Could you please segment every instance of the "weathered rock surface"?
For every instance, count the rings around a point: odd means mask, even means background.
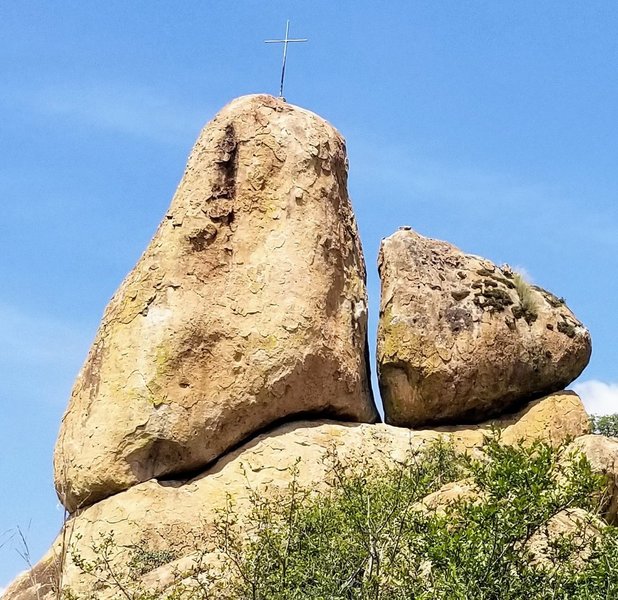
[[[601,499],[600,497],[601,509],[604,517],[609,523],[618,524],[618,439],[610,438],[600,435],[591,434],[576,438],[565,450],[565,457],[567,461],[575,452],[575,455],[583,454],[587,459],[594,473],[605,477],[605,485]]]
[[[149,479],[200,469],[249,436],[283,418],[305,414],[371,423],[378,418],[369,384],[367,364],[365,267],[355,221],[347,192],[347,166],[344,140],[335,129],[316,115],[269,96],[259,95],[239,98],[224,108],[200,134],[169,210],[143,256],[111,300],[86,361],[78,377],[60,431],[55,454],[55,479],[59,496],[70,512]]]
[[[452,505],[461,502],[476,502],[480,503],[483,499],[483,495],[479,491],[477,487],[472,480],[466,479],[446,484],[436,491],[428,495],[423,499],[418,508],[424,511],[431,512],[435,512],[446,516]]]
[[[576,566],[583,566],[591,555],[595,544],[598,540],[602,531],[606,525],[597,517],[580,508],[567,508],[556,514],[546,523],[544,527],[536,531],[529,540],[526,546],[531,555],[531,563],[540,568],[554,568],[555,564],[552,557],[556,551],[555,545],[562,541],[568,541],[571,550],[565,558],[572,564]]]
[[[570,390],[551,394],[546,397],[531,402],[518,412],[476,425],[460,426],[444,426],[436,428],[435,431],[450,433],[454,442],[470,448],[482,445],[484,439],[488,434],[492,425],[501,430],[500,440],[505,444],[514,445],[521,443],[525,445],[538,440],[557,446],[566,440],[587,434],[590,430],[589,418],[579,396]]]
[[[212,550],[205,541],[229,498],[233,499],[235,514],[241,518],[249,512],[251,493],[272,497],[289,486],[292,476],[292,466],[297,468],[296,482],[301,486],[318,492],[326,487],[331,471],[333,450],[342,465],[378,465],[403,461],[409,454],[438,439],[452,440],[454,447],[461,451],[480,448],[492,425],[501,429],[503,441],[516,441],[540,434],[557,444],[588,432],[588,424],[579,399],[573,394],[564,394],[539,401],[519,414],[481,426],[416,431],[384,425],[357,424],[316,421],[289,423],[260,436],[222,458],[199,476],[187,481],[150,481],[142,483],[79,511],[68,522],[64,537],[60,536],[47,556],[30,574],[23,574],[7,591],[6,600],[51,600],[55,569],[54,557],[65,556],[63,583],[79,593],[88,593],[92,582],[80,574],[71,557],[63,548],[72,547],[86,560],[92,556],[91,546],[113,531],[117,549],[143,541],[153,550],[173,550],[181,554],[174,559],[181,560],[192,553],[194,539],[207,551]],[[172,567],[148,576],[152,582],[164,581]],[[548,419],[540,427],[530,428],[530,420],[536,416]],[[123,554],[114,558],[122,565]],[[553,410],[554,420],[548,418]]]
[[[377,354],[379,380],[387,423],[412,427],[442,423],[477,422],[499,414],[524,401],[562,389],[578,376],[587,364],[591,353],[591,341],[588,331],[574,316],[561,299],[538,287],[529,285],[507,267],[501,268],[482,258],[464,253],[448,243],[423,237],[408,228],[403,228],[382,242],[379,257],[382,291]]]

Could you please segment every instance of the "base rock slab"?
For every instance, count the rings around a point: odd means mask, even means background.
[[[589,432],[588,418],[579,399],[574,393],[561,393],[536,401],[520,412],[495,421],[469,427],[456,427],[417,431],[380,424],[356,424],[326,421],[293,422],[276,428],[256,438],[222,458],[199,476],[187,481],[147,481],[81,510],[72,516],[47,556],[29,572],[22,575],[9,587],[3,600],[52,600],[58,563],[63,562],[63,583],[81,598],[92,592],[93,580],[83,576],[66,550],[70,548],[85,560],[92,559],[92,546],[113,531],[116,548],[143,542],[155,551],[180,550],[175,560],[181,561],[195,549],[191,542],[196,539],[201,550],[212,551],[205,542],[229,500],[233,501],[234,511],[241,522],[250,515],[252,494],[271,499],[288,488],[293,478],[300,487],[318,492],[326,487],[332,465],[330,457],[334,451],[341,465],[380,466],[403,462],[411,451],[419,450],[439,439],[452,442],[455,450],[476,452],[494,427],[501,431],[501,438],[505,443],[528,442],[539,438],[555,445]],[[146,576],[155,584],[165,581],[173,569],[171,565],[166,576],[157,570]],[[121,566],[123,557],[121,553],[114,558]]]

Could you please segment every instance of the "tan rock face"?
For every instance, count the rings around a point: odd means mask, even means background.
[[[591,343],[589,333],[560,299],[540,288],[527,284],[507,267],[501,268],[482,258],[464,253],[450,244],[424,237],[408,229],[401,229],[381,243],[379,262],[382,290],[377,353],[379,380],[387,423],[405,426],[420,426],[426,424],[476,422],[504,412],[524,400],[562,389],[580,374],[590,359]]]
[[[435,431],[450,433],[455,443],[462,443],[468,448],[481,446],[485,437],[489,434],[493,425],[501,431],[500,439],[504,444],[513,445],[521,443],[525,445],[538,440],[557,446],[566,440],[589,433],[590,429],[589,418],[579,397],[573,391],[561,391],[531,402],[518,412],[476,425],[462,426],[439,426]]]
[[[436,491],[426,496],[420,504],[423,510],[429,512],[436,512],[443,515],[447,515],[449,510],[453,505],[463,501],[474,502],[481,502],[483,497],[472,480],[461,480],[446,484]]]
[[[233,101],[201,132],[169,210],[143,256],[111,300],[86,361],[78,377],[60,431],[55,454],[55,478],[59,496],[70,511],[147,480],[201,468],[258,430],[290,415],[311,414],[369,423],[378,419],[369,384],[367,364],[365,268],[355,222],[347,192],[347,166],[344,140],[331,126],[316,115],[269,96],[248,96]]]
[[[583,454],[589,462],[594,473],[605,477],[605,483],[603,495],[601,499],[601,509],[606,520],[612,524],[618,524],[618,439],[610,438],[600,435],[585,435],[573,441],[566,449],[565,456],[567,461],[572,454]]]
[[[529,426],[530,411],[536,409],[538,414],[549,414],[550,410],[557,410],[555,421],[548,421],[544,438],[558,444],[587,432],[587,420],[574,418],[575,413],[585,414],[576,395],[552,396],[520,414],[482,426],[416,431],[384,425],[348,424],[322,421],[289,423],[260,436],[219,460],[200,476],[188,481],[147,481],[77,512],[67,524],[65,535],[59,537],[46,559],[31,572],[17,579],[7,591],[6,600],[49,600],[53,598],[50,565],[54,556],[64,556],[63,582],[75,592],[87,595],[94,583],[81,575],[66,548],[71,547],[86,560],[92,557],[92,545],[113,531],[116,546],[120,548],[145,541],[151,549],[178,551],[175,561],[191,555],[193,539],[206,551],[212,550],[205,541],[229,498],[233,498],[235,515],[242,521],[251,508],[250,498],[252,493],[271,498],[290,485],[293,467],[297,468],[296,480],[301,487],[319,492],[326,487],[332,465],[329,456],[334,450],[342,465],[363,464],[367,466],[400,463],[413,452],[439,439],[450,440],[458,451],[478,449],[493,425],[501,430],[503,440],[525,440],[541,431]],[[149,580],[156,583],[169,579],[170,566],[166,576],[161,572],[149,574]],[[113,557],[119,566],[125,557],[122,553]],[[560,414],[571,414],[561,422]]]
[[[561,540],[567,541],[572,545],[572,549],[567,558],[570,563],[576,566],[582,567],[590,557],[603,529],[606,525],[595,516],[580,508],[567,508],[553,516],[542,529],[537,530],[530,538],[526,546],[531,555],[531,563],[539,568],[552,568],[556,566],[551,558],[556,551],[554,546]]]

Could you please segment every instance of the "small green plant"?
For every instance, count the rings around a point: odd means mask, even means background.
[[[131,547],[132,553],[127,567],[134,573],[139,576],[149,572],[159,567],[169,563],[177,558],[176,552],[169,550],[156,550],[149,548],[145,542]]]
[[[520,273],[514,272],[512,280],[519,299],[521,316],[530,324],[536,320],[538,316],[538,309],[533,289]]]
[[[618,414],[613,414],[609,415],[592,415],[590,418],[591,428],[592,432],[609,437],[618,437]]]

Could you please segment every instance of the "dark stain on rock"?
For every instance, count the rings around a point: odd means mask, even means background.
[[[98,395],[100,380],[100,372],[105,350],[104,340],[100,337],[94,344],[84,367],[82,378],[83,389],[88,390],[88,395],[91,401]]]
[[[146,481],[160,475],[169,473],[179,464],[186,460],[190,453],[187,448],[177,442],[169,439],[159,438],[154,438],[147,445],[137,450],[127,457],[127,460],[135,477],[140,481]]]
[[[568,322],[564,320],[557,323],[557,327],[558,331],[566,335],[570,338],[574,338],[576,334],[575,326]]]
[[[213,224],[208,224],[205,228],[193,230],[187,237],[189,243],[194,252],[201,252],[213,243],[217,235],[217,229]]]
[[[198,331],[193,331],[187,333],[178,346],[176,353],[169,359],[168,364],[170,371],[179,374],[183,372],[185,363],[193,364],[197,360],[206,361],[212,354],[212,350],[219,342],[223,341],[224,337],[220,331],[213,331],[208,334],[204,334]]]
[[[156,294],[154,294],[154,295],[147,299],[144,308],[139,313],[143,316],[147,316],[149,309],[150,306],[154,300],[156,296]]]
[[[486,289],[476,295],[473,301],[479,307],[488,309],[492,312],[501,312],[513,304],[513,301],[508,293],[503,289],[498,287],[494,288]]]
[[[530,325],[537,320],[537,315],[533,312],[532,312],[521,305],[512,306],[511,310],[513,315],[517,320],[522,318]]]
[[[233,124],[228,124],[225,129],[224,135],[218,146],[219,157],[215,160],[218,167],[218,176],[212,187],[211,192],[210,200],[214,200],[223,198],[230,199],[234,197],[236,192],[238,158],[237,147],[238,145]]]
[[[450,328],[453,333],[458,333],[471,327],[473,322],[472,316],[468,310],[458,307],[451,307],[445,311],[444,317]]]
[[[482,283],[486,286],[490,286],[494,287],[500,284],[504,285],[507,289],[514,289],[515,285],[511,280],[512,275],[509,275],[508,273],[501,270],[490,270],[486,268],[481,268],[476,271],[477,274],[485,278]],[[487,282],[491,281],[491,283]]]
[[[229,199],[220,199],[207,205],[206,207],[202,208],[202,212],[208,216],[213,223],[220,223],[228,225],[234,221],[234,210],[233,201]]]
[[[470,294],[470,290],[462,289],[458,290],[455,290],[451,291],[451,295],[455,301],[460,301],[464,299]]]
[[[559,308],[565,305],[565,301],[564,298],[560,298],[556,296],[550,292],[541,288],[537,286],[531,286],[532,288],[541,293],[541,294],[549,305],[553,308]]]

